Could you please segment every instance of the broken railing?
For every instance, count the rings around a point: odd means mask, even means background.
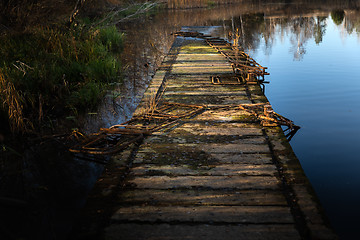
[[[101,128],[99,132],[86,136],[78,133],[79,143],[70,148],[70,152],[97,155],[113,155],[125,149],[130,145],[137,142],[145,137],[150,135],[155,132],[171,128],[181,120],[187,119],[207,110],[224,109],[233,109],[244,110],[257,118],[263,126],[273,127],[274,126],[287,126],[289,132],[286,136],[291,138],[300,127],[296,125],[290,120],[274,112],[268,103],[263,103],[245,104],[216,107],[208,107],[201,105],[193,105],[167,102],[163,102],[155,110],[133,117],[131,120],[119,125],[115,125],[109,128]]]
[[[225,57],[230,62],[233,69],[234,73],[244,78],[245,82],[250,82],[255,80],[261,83],[265,82],[264,76],[270,73],[266,72],[267,68],[262,66],[258,63],[252,58],[241,48],[232,44],[225,40],[217,37],[214,37],[197,32],[190,32],[179,31],[172,34],[176,36],[191,37],[200,38],[205,40],[207,44],[213,48]]]
[[[205,109],[205,106],[183,104],[177,103],[162,102],[162,103],[151,111],[145,113],[134,117],[131,120],[124,123],[107,128],[101,128],[99,132],[86,136],[78,133],[78,137],[79,143],[68,150],[74,153],[82,153],[96,155],[110,155],[115,154],[123,150],[132,144],[155,132],[168,128],[177,123],[181,119],[189,118],[197,114]]]

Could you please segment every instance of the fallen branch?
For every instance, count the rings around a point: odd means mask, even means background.
[[[146,2],[142,4],[135,4],[128,6],[128,7],[117,10],[107,16],[100,21],[90,27],[92,28],[96,27],[102,24],[104,24],[103,26],[115,25],[119,23],[129,19],[137,15],[145,13],[150,10],[157,6],[159,3],[160,2],[156,1],[151,3],[147,2]],[[113,20],[117,15],[130,9],[138,6],[140,7],[133,13],[117,20]],[[103,23],[108,22],[105,24]]]

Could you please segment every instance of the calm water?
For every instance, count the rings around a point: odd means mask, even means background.
[[[305,29],[295,32],[289,27],[283,29],[277,27],[270,51],[262,36],[254,58],[269,68],[270,75],[267,79],[271,82],[267,87],[267,96],[277,112],[284,114],[301,126],[302,128],[292,140],[291,144],[320,199],[333,225],[342,236],[350,238],[359,235],[357,227],[359,221],[360,209],[358,205],[360,201],[360,157],[359,153],[360,135],[360,78],[358,74],[360,67],[360,27],[349,33],[346,29],[346,21],[339,25],[335,24],[329,14],[323,21],[324,27],[324,34],[321,42],[317,44],[313,36],[303,41]],[[297,39],[301,41],[299,49]],[[300,55],[298,49],[303,52]]]
[[[360,67],[360,20],[359,1],[314,1],[296,4],[269,2],[258,1],[254,3],[246,3],[236,6],[208,9],[165,11],[144,22],[142,26],[151,25],[141,29],[142,33],[155,31],[168,33],[179,29],[183,26],[220,26],[217,35],[230,39],[236,36],[247,51],[261,64],[268,67],[271,75],[266,78],[271,82],[266,87],[266,93],[275,111],[293,120],[301,129],[292,140],[291,144],[315,190],[333,226],[342,239],[356,239],[360,234],[358,227],[360,212],[360,173],[360,159],[358,151],[360,143],[360,79],[358,75]],[[169,43],[163,44],[164,34],[157,38],[155,33],[150,40],[156,46],[165,48]],[[148,42],[139,41],[138,48],[149,46]],[[148,56],[137,60],[137,66],[141,65]],[[132,34],[140,29],[129,28],[126,30]]]

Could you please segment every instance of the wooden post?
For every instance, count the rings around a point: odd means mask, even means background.
[[[274,112],[271,105],[269,103],[268,105],[264,105],[264,115],[265,117],[270,119],[274,119]],[[266,120],[266,119],[262,121],[262,125],[264,126],[268,126],[268,127],[272,126],[276,126],[278,125],[274,122],[270,120]]]

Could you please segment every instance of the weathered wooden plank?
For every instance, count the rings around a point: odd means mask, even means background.
[[[275,190],[279,188],[280,181],[276,177],[272,176],[205,176],[180,176],[176,177],[162,176],[156,176],[140,177],[138,176],[133,179],[129,180],[128,183],[131,186],[135,186],[138,188],[161,189],[193,188],[205,188],[220,189],[224,188],[235,189],[271,189]]]
[[[165,165],[158,165],[146,164],[148,165],[143,165],[132,168],[132,175],[138,176],[149,175],[160,175],[183,176],[194,176],[198,175],[221,176],[234,176],[239,175],[246,176],[244,175],[255,176],[259,176],[264,175],[272,176],[277,173],[276,167],[273,165],[262,165],[240,164],[226,164],[211,166],[202,166],[195,169],[190,166],[186,165],[179,166]]]
[[[293,223],[293,218],[288,207],[276,206],[195,206],[191,207],[187,206],[128,206],[129,207],[123,206],[118,209],[112,217],[112,220],[119,221],[131,221],[150,222],[163,221],[170,222],[174,221],[191,222],[208,222],[219,223],[223,222],[230,223]]]
[[[210,105],[228,105],[239,104],[250,103],[250,102],[246,95],[242,95],[238,96],[236,95],[232,96],[232,95],[227,96],[223,95],[217,95],[213,96],[209,95],[189,95],[181,94],[183,95],[178,94],[180,95],[166,95],[163,97],[164,101],[180,103],[187,104]]]
[[[230,92],[212,91],[203,92],[199,91],[182,91],[178,90],[180,91],[166,91],[164,95],[165,98],[180,95],[184,95],[193,97],[202,96],[215,96],[219,97],[232,96],[247,96],[245,92]]]
[[[203,145],[199,148],[202,150],[209,153],[270,153],[270,151],[268,147],[269,146],[265,144],[247,143],[241,143],[239,139],[239,143],[225,144],[216,144],[210,143],[212,144]]]
[[[204,54],[208,55],[213,54],[214,56],[219,58],[220,57],[216,50],[215,50],[207,45],[203,43],[198,43],[190,44],[192,43],[185,45],[184,44],[181,48],[179,54],[193,55]]]
[[[177,84],[171,81],[167,82],[166,89],[166,93],[173,92],[185,91],[190,92],[206,92],[213,93],[211,92],[232,93],[240,93],[238,92],[245,94],[245,87],[241,85],[214,85],[208,80],[202,84],[196,80],[196,82],[192,82],[190,86],[190,84],[181,83],[183,84]]]
[[[262,129],[258,125],[239,123],[200,123],[194,122],[190,123],[188,122],[173,130],[171,134],[177,133],[180,134],[193,134],[201,136],[206,135],[204,136],[213,135],[236,135],[240,137],[249,136],[263,136]]]
[[[286,200],[281,191],[263,190],[211,190],[189,189],[174,190],[142,189],[130,189],[132,190],[125,191],[118,195],[121,200],[121,203],[135,205],[179,205],[183,206],[188,205],[233,205],[252,206],[257,205],[286,206],[287,204]]]
[[[222,122],[237,121],[247,121],[254,122],[258,120],[253,115],[248,112],[244,110],[232,109],[218,109],[216,110],[209,110],[202,113],[196,116],[193,120],[198,121],[205,121],[209,122],[214,121]],[[242,102],[245,103],[251,103],[248,99]]]
[[[213,143],[232,144],[253,144],[257,145],[266,144],[266,140],[264,136],[250,136],[246,135],[246,137],[242,138],[237,135],[205,135],[183,134],[172,134],[171,133],[164,135],[154,135],[144,141],[144,142],[152,145],[155,144],[177,144],[175,143],[184,144],[200,144],[204,143],[208,145]],[[196,145],[191,147],[197,147]],[[171,146],[168,147],[171,148]]]
[[[142,151],[139,152],[133,162],[134,164],[149,163],[158,165],[185,164],[193,166],[211,165],[222,164],[234,164],[239,163],[259,165],[260,164],[272,164],[272,159],[270,154],[252,154],[230,153],[225,154],[223,153],[215,153],[195,152],[197,151],[191,152],[177,151],[157,152],[155,150],[151,151],[146,152]]]
[[[227,66],[213,66],[215,67],[203,65],[204,66],[198,66],[194,67],[190,66],[185,67],[180,65],[176,65],[178,66],[173,66],[173,70],[172,73],[175,74],[219,74],[224,74],[229,73],[229,70]]]
[[[182,140],[178,140],[179,144],[148,144],[143,146],[138,152],[153,152],[164,153],[172,151],[188,152],[201,151],[208,153],[240,153],[238,154],[247,153],[271,153],[267,144],[259,144],[259,142],[245,142],[241,139],[236,142],[228,144],[218,144],[214,143],[203,145],[204,144],[199,144],[183,143]]]
[[[230,64],[227,62],[223,60],[219,60],[215,61],[210,61],[212,62],[204,61],[176,61],[175,65],[174,63],[173,66],[173,70],[177,68],[181,68],[183,70],[197,68],[205,68],[205,70],[208,70],[208,68],[223,69],[229,70]],[[210,73],[212,70],[209,69]]]
[[[190,82],[185,82],[169,81],[169,79],[166,83],[166,88],[168,88],[173,89],[173,90],[182,88],[186,86],[187,85],[191,84],[192,87],[197,88],[213,88],[213,85],[209,85],[212,84],[207,80],[200,81],[196,80],[196,82],[190,83],[191,80],[188,81]],[[234,86],[236,86],[235,84]]]
[[[181,76],[181,79],[178,75],[170,73],[169,77],[167,79],[170,81],[177,81],[178,83],[187,82],[194,82],[206,80],[207,82],[210,79],[209,76],[203,75],[191,75]]]
[[[226,62],[222,56],[216,53],[191,53],[193,54],[187,53],[181,53],[177,55],[177,62],[185,62],[189,61],[194,62],[192,61],[201,62],[205,61],[214,62],[219,62],[226,63]]]
[[[284,224],[240,225],[226,225],[222,226],[202,224],[203,225],[181,225],[159,224],[155,225],[151,224],[135,224],[129,223],[127,224],[114,224],[105,229],[105,240],[112,240],[124,239],[129,240],[176,240],[197,240],[201,239],[212,240],[226,239],[267,240],[299,240],[301,239],[295,227],[291,224],[282,225]]]
[[[215,153],[211,153],[210,156],[211,158],[216,160],[219,164],[222,163],[226,164],[227,163],[234,163],[232,164],[239,163],[258,164],[272,164],[272,158],[270,154],[229,154]]]

